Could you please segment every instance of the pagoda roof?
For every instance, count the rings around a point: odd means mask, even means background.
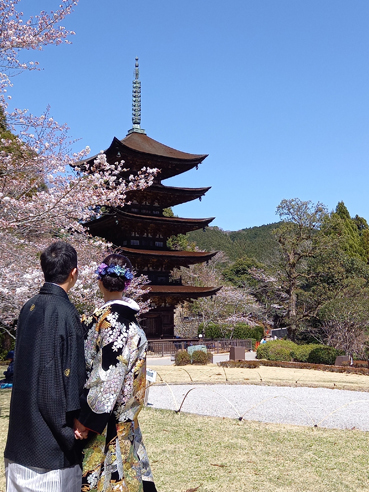
[[[200,258],[202,262],[212,258],[217,252],[192,251],[182,250],[170,250],[166,251],[137,249],[122,247],[120,249],[128,254],[133,255],[161,256],[173,257],[194,258],[192,259]]]
[[[150,186],[141,190],[133,190],[127,192],[127,200],[139,199],[137,201],[145,201],[149,196],[152,202],[152,199],[157,197],[157,200],[161,207],[165,208],[183,203],[200,198],[206,194],[206,192],[212,187],[194,188],[189,188],[166,186],[160,183],[155,183]]]
[[[120,251],[129,257],[133,263],[141,268],[148,265],[157,264],[163,265],[167,264],[171,265],[167,268],[170,270],[176,266],[183,266],[185,267],[189,265],[205,262],[210,260],[218,252],[208,252],[176,250],[152,250],[136,249],[124,247],[119,247]]]
[[[119,225],[121,230],[126,230],[130,233],[142,229],[143,232],[152,234],[160,232],[169,237],[169,236],[192,231],[206,227],[215,218],[188,218],[168,217],[149,215],[139,215],[115,209],[113,211],[104,215],[85,224],[89,228],[93,235],[101,235],[118,246],[120,245],[111,237],[119,237],[119,228],[116,226]]]
[[[206,158],[209,154],[192,154],[183,152],[162,144],[142,133],[131,133],[121,140],[120,141],[123,146],[127,147],[131,150],[141,153],[178,160],[189,161],[195,161],[200,162]]]
[[[184,285],[150,285],[143,287],[151,289],[148,295],[151,299],[156,298],[165,298],[166,302],[178,303],[178,302],[187,300],[196,299],[202,297],[208,297],[216,294],[222,287],[199,287]]]
[[[157,177],[158,180],[175,176],[191,169],[201,163],[207,156],[207,154],[193,154],[182,152],[162,144],[142,133],[132,133],[121,140],[115,137],[109,147],[104,152],[110,165],[123,160],[126,171],[121,174],[125,177],[132,173],[137,172],[143,167],[158,168],[160,172]],[[87,162],[91,165],[98,155],[95,155],[80,162],[79,165],[83,168],[83,163]]]

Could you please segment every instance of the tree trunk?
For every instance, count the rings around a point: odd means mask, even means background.
[[[287,316],[289,325],[287,329],[288,337],[294,342],[296,338],[297,327],[296,318],[296,310],[297,300],[296,289],[296,285],[291,285],[290,288]]]

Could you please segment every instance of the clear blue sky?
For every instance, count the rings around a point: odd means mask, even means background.
[[[75,149],[90,145],[93,154],[109,146],[113,137],[123,138],[131,126],[131,93],[135,56],[139,57],[142,92],[142,126],[150,137],[184,152],[210,154],[199,168],[165,182],[178,186],[213,186],[201,202],[196,201],[173,208],[176,214],[186,217],[216,217],[213,224],[229,231],[277,221],[275,210],[282,198],[296,198],[323,202],[331,210],[343,199],[351,214],[369,218],[368,182],[369,85],[369,4],[368,0],[167,0],[105,0],[81,0],[65,25],[77,32],[69,46],[49,47],[43,52],[30,53],[30,58],[41,62],[44,71],[23,74],[15,78],[12,92],[14,105],[40,114],[49,103],[54,118],[69,125],[72,137],[81,138]],[[58,0],[22,0],[22,7],[28,14],[58,6]]]

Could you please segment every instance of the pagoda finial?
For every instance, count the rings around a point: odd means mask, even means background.
[[[145,130],[141,129],[140,125],[141,123],[141,83],[139,79],[139,69],[138,56],[135,59],[135,65],[133,85],[132,94],[133,98],[132,105],[132,128],[128,132],[128,134],[135,133],[141,133],[145,134]]]

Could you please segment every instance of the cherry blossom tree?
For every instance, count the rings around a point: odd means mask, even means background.
[[[202,322],[204,326],[212,322],[220,325],[220,330],[224,325],[224,337],[237,323],[244,323],[250,326],[255,326],[259,324],[263,316],[263,311],[260,305],[256,301],[254,297],[245,289],[238,288],[231,286],[224,286],[215,296],[197,299],[194,304],[194,307],[201,317]]]
[[[194,265],[187,268],[181,268],[179,275],[181,275],[183,282],[188,285],[222,287],[215,296],[200,298],[187,305],[187,309],[199,317],[199,322],[202,322],[204,326],[212,322],[219,323],[225,326],[227,332],[238,323],[245,323],[252,327],[259,324],[264,315],[263,308],[250,293],[247,288],[239,288],[232,286],[221,286],[225,283],[221,273],[221,268],[227,261],[226,255],[222,252],[218,252],[212,259],[205,263]]]
[[[8,111],[7,101],[10,77],[23,71],[38,69],[36,61],[20,61],[22,50],[39,50],[46,46],[69,42],[68,37],[73,34],[59,24],[72,11],[79,1],[63,0],[57,10],[24,19],[23,13],[16,9],[20,0],[4,0],[0,5],[0,328],[11,335],[20,308],[27,299],[36,293],[43,280],[39,264],[40,253],[52,240],[61,239],[71,242],[77,249],[79,256],[79,280],[74,290],[73,300],[80,309],[90,310],[96,304],[97,290],[93,273],[97,265],[106,254],[112,251],[112,245],[90,236],[83,224],[92,218],[97,218],[103,209],[108,210],[124,206],[127,191],[146,187],[152,183],[156,170],[143,168],[140,172],[123,179],[127,173],[123,162],[109,163],[102,151],[90,165],[86,159],[89,147],[77,153],[71,152],[73,142],[68,135],[68,126],[58,124],[51,116],[49,107],[41,116],[32,115],[29,111],[19,109]],[[144,277],[132,281],[128,293],[135,298],[143,294],[142,287],[148,282]],[[147,302],[142,304],[143,311],[148,309]]]
[[[368,289],[362,288],[362,296],[359,298],[348,297],[336,299],[327,303],[321,311],[321,324],[320,331],[316,330],[317,336],[321,338],[324,343],[337,349],[342,350],[353,360],[354,355],[362,357],[368,356],[369,324]]]
[[[38,69],[39,65],[37,61],[32,60],[24,61],[20,61],[20,53],[26,50],[41,50],[48,45],[58,45],[64,42],[70,43],[68,38],[75,33],[67,30],[59,24],[72,12],[74,7],[78,5],[78,0],[62,0],[58,8],[49,12],[42,11],[37,15],[25,19],[23,12],[16,8],[22,2],[19,0],[3,0],[0,4],[0,59],[1,79],[8,83],[8,77],[19,73],[25,70],[33,70]]]

